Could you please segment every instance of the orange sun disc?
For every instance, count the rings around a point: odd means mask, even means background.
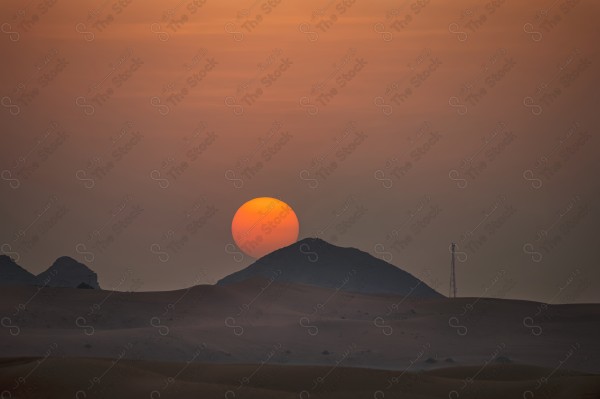
[[[232,235],[236,244],[243,252],[252,257],[259,258],[278,249],[292,244],[297,241],[299,233],[299,224],[297,216],[291,207],[283,201],[269,197],[259,197],[244,203],[235,214],[232,221]]]

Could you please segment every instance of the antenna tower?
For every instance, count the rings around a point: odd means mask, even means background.
[[[456,245],[453,241],[451,244],[451,260],[450,281],[450,288],[449,297],[452,298],[456,298],[456,293],[457,289],[456,286],[455,265],[455,249]]]

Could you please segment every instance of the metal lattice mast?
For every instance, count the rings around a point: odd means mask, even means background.
[[[450,283],[450,288],[449,297],[452,298],[456,298],[456,293],[457,289],[456,286],[455,265],[455,249],[456,245],[453,241],[451,244],[451,262]]]

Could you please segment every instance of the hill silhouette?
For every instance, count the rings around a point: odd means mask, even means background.
[[[0,285],[29,285],[76,288],[83,284],[87,288],[100,289],[96,273],[85,265],[68,256],[63,256],[56,259],[50,267],[45,271],[36,276],[20,266],[11,257],[4,255],[0,255]]]
[[[291,245],[275,251],[261,258],[243,270],[234,273],[218,281],[216,285],[227,285],[258,277],[275,279],[279,282],[288,282],[369,294],[382,294],[409,295],[413,298],[439,298],[444,297],[425,283],[407,272],[395,266],[358,249],[339,247],[317,238],[306,238]]]
[[[61,256],[45,271],[38,275],[38,280],[43,281],[48,281],[48,286],[55,287],[77,287],[82,283],[84,283],[92,288],[99,289],[100,287],[97,280],[97,274],[85,265],[68,256]]]
[[[6,255],[0,255],[0,285],[13,284],[18,284],[33,285],[37,284],[37,277],[20,266],[10,257]]]

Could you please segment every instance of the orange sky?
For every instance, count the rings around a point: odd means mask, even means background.
[[[506,270],[506,293],[497,286],[487,295],[549,300],[577,269],[582,282],[598,282],[596,238],[598,190],[597,92],[599,88],[596,17],[600,8],[595,2],[369,1],[171,1],[34,1],[3,1],[0,6],[1,92],[1,251],[20,257],[19,264],[37,273],[43,270],[58,256],[69,255],[86,262],[99,273],[101,286],[110,288],[129,267],[144,290],[180,288],[193,281],[212,282],[249,264],[232,246],[231,219],[240,205],[253,197],[276,196],[292,206],[300,221],[300,237],[319,235],[341,246],[355,246],[398,265],[447,293],[449,243],[454,239],[467,257],[459,265],[459,293],[479,297],[500,270]],[[584,285],[572,288],[571,301],[599,301],[600,297]],[[537,17],[546,8],[546,20]]]

